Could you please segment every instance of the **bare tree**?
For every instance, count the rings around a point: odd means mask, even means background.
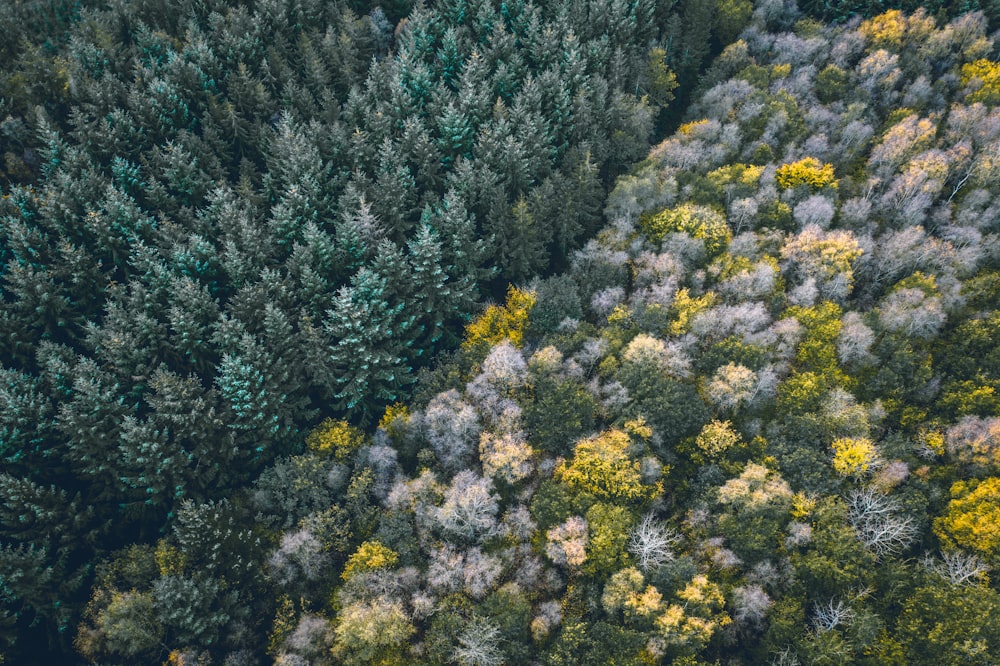
[[[901,552],[912,542],[916,535],[916,527],[912,518],[900,515],[899,507],[894,501],[871,487],[851,492],[848,502],[848,514],[849,520],[863,544],[879,558]]]
[[[978,584],[990,569],[977,555],[963,553],[959,551],[945,551],[940,560],[929,557],[925,560],[925,566],[933,572],[948,580],[952,584],[957,586]]]
[[[498,666],[504,662],[503,654],[498,645],[501,637],[500,629],[489,620],[477,617],[472,620],[458,637],[459,644],[454,653],[454,659],[463,666]]]
[[[637,526],[632,529],[630,535],[629,550],[636,558],[641,570],[648,571],[668,562],[672,561],[675,557],[672,547],[680,540],[680,536],[655,519],[652,514],[646,514]]]
[[[849,605],[842,600],[831,600],[824,604],[816,602],[813,606],[813,625],[817,632],[823,633],[831,630],[839,626],[845,625],[851,622],[854,618],[854,614]]]
[[[795,653],[789,648],[787,647],[779,652],[775,653],[769,663],[772,666],[800,666],[801,663]]]

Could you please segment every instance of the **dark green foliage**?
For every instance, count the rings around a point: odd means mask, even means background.
[[[525,422],[532,444],[547,452],[558,455],[568,455],[574,442],[580,437],[593,432],[598,406],[592,395],[577,381],[561,381],[552,378],[544,377],[535,381],[533,398],[525,410]]]

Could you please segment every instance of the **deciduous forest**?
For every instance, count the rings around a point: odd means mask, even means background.
[[[340,665],[603,665],[994,664],[1000,646],[1000,280],[1000,2],[717,0],[9,0],[0,7],[0,656],[3,664]]]

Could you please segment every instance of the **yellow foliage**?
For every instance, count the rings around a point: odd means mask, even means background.
[[[716,304],[718,298],[715,292],[710,292],[700,297],[691,297],[688,288],[682,288],[677,293],[671,308],[675,320],[670,325],[669,332],[674,335],[681,335],[687,332],[693,317],[699,312]]]
[[[491,305],[475,320],[466,326],[466,338],[462,345],[467,349],[490,348],[508,338],[517,348],[522,345],[529,314],[537,300],[535,292],[519,289],[509,286],[505,305]]]
[[[834,451],[833,466],[836,472],[841,475],[858,478],[870,471],[877,462],[879,457],[873,442],[866,438],[838,438],[831,444]]]
[[[906,28],[906,20],[901,11],[897,10],[891,10],[862,22],[858,30],[865,36],[873,48],[895,47],[897,48],[901,45]]]
[[[920,432],[919,437],[930,451],[939,456],[945,454],[945,437],[940,431],[934,430]]]
[[[801,185],[805,185],[815,190],[821,190],[827,187],[836,189],[838,185],[834,173],[834,165],[821,163],[817,158],[807,157],[798,161],[781,165],[776,171],[776,179],[779,186],[784,189],[792,189]]]
[[[703,241],[707,252],[712,257],[725,249],[731,239],[731,232],[724,216],[711,208],[689,204],[683,204],[673,209],[666,209],[654,215],[643,215],[640,219],[640,228],[652,242],[660,242],[668,233],[685,233],[692,237]]]
[[[342,420],[335,420],[327,418],[306,436],[306,445],[309,451],[326,456],[332,456],[337,460],[343,462],[364,444],[364,435],[361,431]]]
[[[624,328],[630,327],[632,323],[632,311],[627,306],[620,304],[615,306],[612,312],[608,315],[607,320],[610,326],[620,326]]]
[[[980,102],[990,106],[1000,103],[1000,63],[984,59],[962,65],[961,73],[962,86],[967,86],[971,83],[976,89],[966,95],[966,103]]]
[[[397,403],[387,406],[385,412],[378,425],[378,428],[383,430],[394,440],[401,435],[410,418],[410,413],[408,407],[401,403]]]
[[[801,369],[806,369],[826,375],[829,379],[836,378],[839,383],[844,380],[843,373],[838,369],[837,342],[842,326],[842,309],[835,303],[828,301],[809,307],[792,307],[787,310],[787,315],[794,317],[805,328],[805,333],[796,350],[796,365]]]
[[[180,575],[183,571],[187,560],[186,555],[179,549],[169,544],[162,539],[157,542],[154,558],[161,576]]]
[[[954,484],[951,488],[952,499],[949,503],[947,513],[934,521],[934,533],[946,544],[970,549],[980,554],[993,565],[1000,563],[1000,478],[990,477],[980,481],[961,481]]]
[[[814,509],[816,505],[816,500],[799,491],[792,496],[792,505],[791,514],[794,519],[799,520],[808,516]]]
[[[731,422],[714,420],[702,428],[695,441],[696,446],[707,459],[714,459],[740,443],[741,439],[739,434],[734,430]]]
[[[556,478],[574,490],[589,493],[601,499],[623,500],[627,501],[651,499],[662,492],[662,483],[646,484],[642,481],[639,462],[630,458],[629,451],[631,442],[627,433],[614,429],[597,436],[582,440],[575,445],[573,460],[562,462],[555,471]]]
[[[819,409],[821,399],[826,392],[827,384],[819,374],[812,372],[795,372],[779,386],[778,401],[780,410],[787,409],[797,413]]]
[[[691,122],[681,125],[676,132],[681,135],[690,135],[699,128],[704,126],[709,123],[708,119],[703,119]]]
[[[786,63],[785,64],[775,65],[771,66],[771,81],[787,78],[791,73],[791,65]]]
[[[661,609],[662,596],[658,589],[648,584],[646,588],[642,593],[636,593],[629,596],[625,603],[625,607],[626,611],[636,616],[643,617],[650,617],[656,613]]]
[[[349,558],[341,575],[344,580],[348,580],[356,574],[384,568],[392,568],[398,561],[398,553],[377,541],[366,541],[360,545],[353,555]]]
[[[689,605],[706,613],[721,609],[725,603],[725,599],[719,586],[709,581],[705,575],[696,575],[677,595]]]
[[[294,604],[291,598],[287,595],[283,595],[279,598],[272,629],[268,638],[268,646],[267,650],[268,654],[275,655],[288,636],[293,632],[297,624],[296,614]]]
[[[764,166],[750,165],[739,163],[724,166],[710,172],[706,176],[713,184],[719,187],[723,187],[730,184],[736,184],[748,186],[756,186],[764,170]]]
[[[640,416],[639,418],[626,421],[624,424],[625,431],[644,440],[649,440],[652,436],[653,432],[646,422],[644,418]]]

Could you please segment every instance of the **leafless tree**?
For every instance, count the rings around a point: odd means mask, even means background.
[[[852,621],[854,614],[849,605],[842,600],[830,600],[824,604],[816,602],[813,606],[813,625],[816,630],[821,633],[829,631],[839,626],[846,625]]]
[[[646,514],[637,526],[631,530],[629,545],[629,550],[636,558],[641,569],[647,571],[654,569],[674,559],[675,555],[672,548],[680,539],[679,535],[655,519],[652,514]]]
[[[851,492],[848,502],[848,514],[849,520],[863,544],[879,558],[901,552],[912,542],[916,535],[916,527],[912,518],[901,516],[899,508],[895,502],[872,487]]]
[[[975,555],[963,553],[959,551],[946,551],[942,555],[940,560],[928,557],[925,563],[928,569],[944,578],[954,585],[972,585],[981,581],[989,569],[981,559]]]
[[[488,620],[481,618],[474,618],[458,637],[459,647],[455,648],[454,659],[463,666],[498,666],[503,663],[503,654],[498,645],[501,636],[499,628]]]

